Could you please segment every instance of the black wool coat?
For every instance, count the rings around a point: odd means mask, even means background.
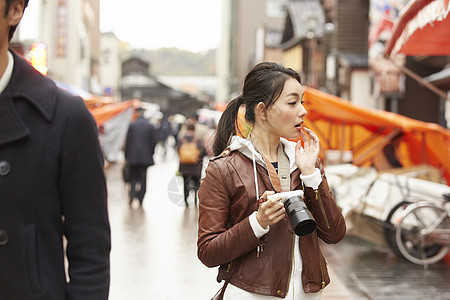
[[[107,209],[107,193],[103,168],[103,161],[94,120],[81,99],[70,95],[57,88],[54,82],[38,73],[26,61],[14,54],[14,68],[10,81],[0,96],[0,300],[21,300],[108,299],[109,277],[110,230]],[[68,283],[65,276],[63,236],[67,239]]]
[[[133,122],[129,126],[126,138],[125,150],[124,153],[127,163],[132,166],[144,166],[148,167],[154,165],[154,158],[153,160],[154,150],[158,140],[158,136],[154,126],[149,123],[144,117],[140,116]]]

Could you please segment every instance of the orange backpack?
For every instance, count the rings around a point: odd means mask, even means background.
[[[188,142],[186,138],[183,138],[182,143],[179,149],[179,155],[180,163],[185,164],[194,164],[198,163],[200,156],[200,150],[197,143],[197,139],[194,137],[191,142]]]

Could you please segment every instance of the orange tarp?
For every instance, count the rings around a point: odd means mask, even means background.
[[[127,101],[121,102],[113,104],[110,104],[99,107],[88,107],[96,122],[99,127],[105,122],[112,118],[123,111],[130,107],[134,107],[135,109],[139,107],[141,102],[138,100],[129,100]]]
[[[390,112],[359,107],[348,101],[306,86],[304,97],[307,114],[304,125],[314,131],[318,136],[321,142],[321,151],[320,156],[324,161],[327,150],[351,151],[353,157],[352,164],[359,166],[371,166],[374,158],[397,132],[403,132],[403,138],[400,148],[401,157],[399,159],[404,167],[419,165],[429,165],[435,167],[446,181],[450,184],[450,131],[437,124],[420,121]],[[251,130],[245,122],[245,109],[240,109],[238,116],[238,126],[244,137]]]
[[[371,164],[373,158],[389,140],[385,137],[399,131],[403,132],[402,153],[400,160],[404,166],[424,164],[433,166],[440,170],[443,177],[450,183],[450,131],[436,124],[419,121],[397,114],[389,112],[359,107],[338,97],[307,87],[304,96],[305,103],[304,105],[308,113],[305,119],[305,126],[310,128],[316,132],[321,140],[322,157],[327,149],[342,150],[349,150],[353,152],[353,163],[362,166]]]

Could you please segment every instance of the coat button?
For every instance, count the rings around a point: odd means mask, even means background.
[[[4,176],[8,175],[11,169],[9,162],[5,161],[0,161],[0,176]]]
[[[277,290],[277,295],[281,295],[282,291],[281,290]]]
[[[9,239],[8,240],[8,235],[6,230],[2,229],[0,229],[0,246],[6,245],[7,244]]]

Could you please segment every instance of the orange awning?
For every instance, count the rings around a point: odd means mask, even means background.
[[[360,107],[355,105],[348,101],[306,86],[304,97],[304,105],[308,113],[305,119],[305,126],[313,130],[318,136],[321,142],[321,151],[320,156],[323,161],[328,150],[351,151],[353,159],[352,164],[359,166],[368,166],[372,165],[374,158],[390,140],[394,136],[399,132],[403,133],[402,139],[400,160],[404,167],[420,165],[427,165],[435,167],[446,181],[450,184],[450,130],[434,123],[425,122],[409,118],[405,116],[390,112]],[[244,111],[243,107],[239,112],[237,125],[244,136],[251,130],[244,117]]]
[[[399,131],[403,132],[403,148],[401,160],[405,166],[424,164],[430,165],[440,170],[443,177],[450,183],[450,131],[437,124],[415,120],[395,113],[359,107],[338,97],[307,87],[304,96],[305,103],[304,105],[308,113],[305,119],[305,126],[314,130],[321,140],[322,158],[326,150],[348,150],[353,152],[353,164],[360,166],[367,166],[371,164],[374,157],[388,141],[388,137]]]
[[[353,159],[352,163],[357,166],[371,166],[375,157],[390,140],[394,136],[399,132],[403,132],[399,161],[406,167],[421,165],[427,165],[432,166],[438,170],[443,178],[450,184],[450,130],[436,124],[417,120],[395,113],[379,110],[360,107],[348,101],[333,95],[325,93],[306,86],[304,96],[304,106],[308,112],[304,120],[305,127],[312,129],[318,136],[321,142],[321,151],[320,156],[323,161],[328,150],[351,151]],[[238,114],[237,126],[244,137],[252,130],[245,120],[245,108],[241,107]]]
[[[400,13],[399,17],[394,25],[391,39],[388,42],[385,51],[386,56],[394,55],[398,53],[402,53],[408,56],[413,56],[424,55],[429,56],[450,55],[450,22],[449,13],[450,9],[449,0],[411,0]]]

